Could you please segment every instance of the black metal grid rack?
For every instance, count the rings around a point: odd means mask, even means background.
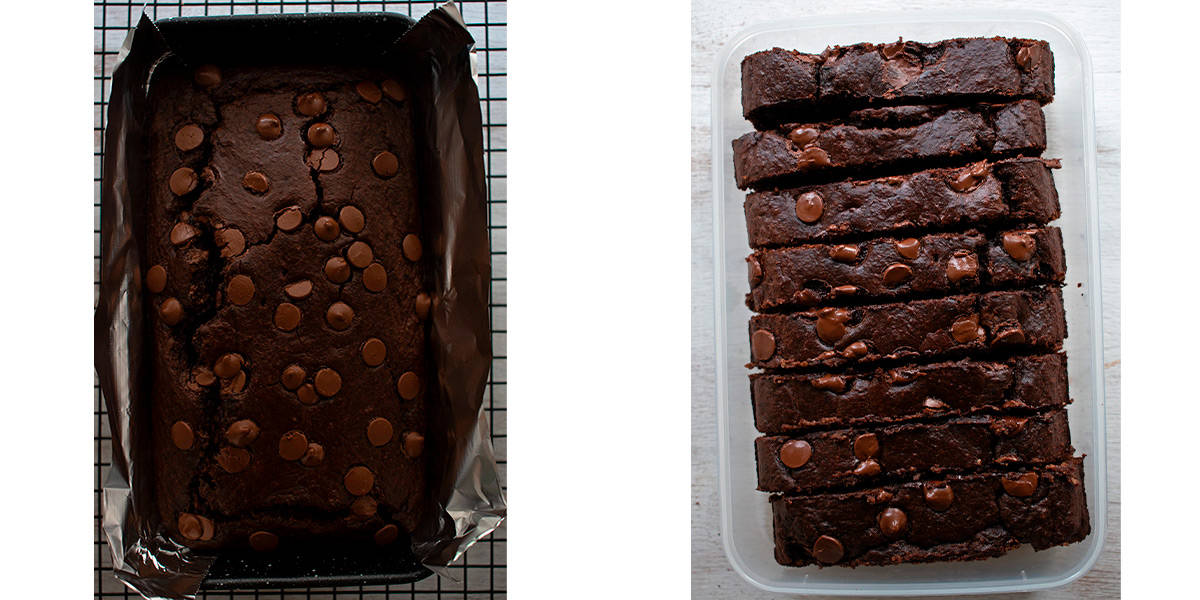
[[[506,0],[461,0],[457,3],[476,42],[489,202],[489,236],[491,244],[492,276],[490,309],[494,360],[484,399],[500,469],[501,481],[506,481],[506,75],[507,67]],[[418,18],[442,4],[442,0],[365,1],[351,0],[314,1],[310,0],[100,0],[94,3],[94,282],[96,299],[99,293],[100,237],[100,184],[104,131],[111,77],[119,50],[130,27],[136,24],[143,9],[154,19],[178,16],[379,11],[397,12]],[[471,600],[506,596],[506,529],[504,525],[474,546],[450,569],[457,582],[435,576],[413,584],[295,589],[238,590],[201,593],[200,598],[221,599],[402,599],[459,598]],[[110,554],[101,529],[101,485],[111,465],[111,447],[107,416],[97,383],[95,390],[95,598],[139,598],[112,575]]]

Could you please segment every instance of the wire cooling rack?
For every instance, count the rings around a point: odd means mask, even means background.
[[[502,484],[506,479],[506,66],[506,2],[502,0],[462,0],[457,3],[476,42],[488,188],[492,278],[490,309],[494,360],[483,403],[488,414]],[[99,296],[101,167],[103,158],[103,139],[111,77],[119,50],[129,29],[136,24],[143,10],[152,18],[211,15],[381,11],[402,13],[418,19],[443,1],[394,1],[388,2],[284,0],[265,1],[225,0],[100,1],[94,4],[94,278],[95,299]],[[200,599],[414,599],[449,598],[476,599],[506,597],[506,526],[502,526],[471,549],[450,569],[457,582],[435,576],[413,584],[290,589],[238,590],[200,593]],[[101,486],[111,466],[110,433],[98,383],[95,388],[95,598],[139,598],[111,574],[111,555],[101,529]]]

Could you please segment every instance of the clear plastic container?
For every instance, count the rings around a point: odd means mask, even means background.
[[[1036,12],[971,10],[821,17],[765,23],[743,30],[727,44],[716,62],[712,101],[716,307],[715,314],[721,531],[727,555],[735,570],[753,584],[770,592],[851,595],[935,595],[1032,591],[1061,585],[1080,577],[1093,566],[1102,548],[1106,526],[1105,410],[1103,385],[1094,116],[1091,61],[1080,37],[1070,26],[1051,16]],[[1063,215],[1055,224],[1062,229],[1067,261],[1064,297],[1069,336],[1065,341],[1071,398],[1068,417],[1076,451],[1085,455],[1085,485],[1093,532],[1081,543],[1035,552],[1027,545],[1000,558],[971,562],[855,568],[783,567],[774,560],[768,495],[757,491],[753,442],[757,435],[753,421],[746,365],[750,355],[746,324],[751,314],[743,300],[748,288],[745,258],[749,253],[742,206],[745,193],[736,188],[732,171],[731,140],[753,128],[741,117],[740,62],[747,53],[777,47],[820,53],[826,46],[897,40],[934,41],[947,38],[997,35],[1048,40],[1056,63],[1056,99],[1045,107],[1048,135],[1047,157],[1061,157],[1063,167],[1054,173]]]

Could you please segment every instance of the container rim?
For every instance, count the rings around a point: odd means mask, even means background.
[[[1086,456],[1096,464],[1091,490],[1097,507],[1091,516],[1091,534],[1097,540],[1079,566],[1063,577],[1043,582],[1018,582],[1012,585],[994,584],[986,586],[950,585],[930,589],[911,584],[901,588],[875,584],[847,585],[805,584],[798,586],[780,586],[757,580],[733,544],[730,470],[729,426],[726,417],[728,378],[724,365],[714,359],[717,415],[718,459],[718,490],[720,498],[720,529],[723,549],[734,571],[755,587],[770,592],[802,595],[817,594],[845,596],[873,595],[886,596],[936,596],[1038,591],[1063,586],[1083,576],[1093,568],[1103,550],[1107,531],[1107,412],[1103,368],[1103,307],[1101,270],[1099,263],[1099,220],[1095,152],[1083,152],[1084,205],[1089,248],[1088,277],[1095,292],[1090,299],[1090,323],[1096,351],[1092,353],[1091,376],[1094,393],[1092,425],[1097,446],[1095,455]],[[1062,19],[1042,11],[1018,9],[924,10],[796,17],[752,24],[738,31],[723,45],[711,67],[710,106],[713,231],[714,357],[722,356],[726,346],[727,306],[723,286],[726,279],[722,193],[727,167],[721,159],[725,134],[720,86],[722,69],[741,45],[753,36],[771,32],[886,23],[899,24],[965,22],[1031,23],[1055,29],[1073,46],[1081,61],[1084,148],[1095,148],[1094,74],[1091,55],[1080,33]]]

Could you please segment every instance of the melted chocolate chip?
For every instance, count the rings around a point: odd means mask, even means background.
[[[788,139],[798,146],[802,148],[813,142],[818,138],[820,133],[817,129],[809,127],[799,127],[789,132]]]
[[[877,461],[871,457],[862,461],[852,470],[854,475],[862,477],[866,477],[878,475],[881,471],[881,467]]]
[[[859,246],[852,244],[843,244],[833,246],[830,250],[830,257],[837,261],[849,263],[853,262],[857,259],[859,252]]]
[[[876,456],[879,451],[879,443],[877,435],[873,433],[867,433],[859,436],[854,440],[853,447],[853,452],[856,458],[863,460]]]
[[[924,497],[926,502],[933,510],[941,512],[949,508],[953,502],[954,498],[953,490],[947,485],[935,485],[927,482],[924,486]]]
[[[1037,473],[1030,472],[1013,477],[1007,475],[1001,478],[1001,484],[1006,493],[1015,497],[1026,497],[1030,496],[1036,491],[1039,477]]]
[[[1028,261],[1034,254],[1036,250],[1036,242],[1029,231],[1005,232],[1002,237],[1002,245],[1005,252],[1016,261]]]
[[[810,382],[813,387],[818,389],[840,393],[846,390],[847,384],[847,380],[844,376],[830,375],[813,378]]]
[[[895,242],[897,252],[903,257],[911,260],[918,257],[920,246],[920,241],[914,238],[906,238]]]
[[[833,343],[842,338],[845,334],[845,324],[849,319],[851,314],[847,309],[829,307],[821,310],[818,314],[818,318],[816,322],[816,330],[819,338],[826,343]]]
[[[764,361],[768,360],[773,356],[776,349],[776,341],[774,335],[768,330],[760,329],[753,332],[751,339],[751,346],[753,358],[758,361]]]
[[[968,343],[983,336],[985,332],[979,325],[978,319],[978,315],[971,315],[971,316],[959,319],[954,322],[951,327],[951,333],[952,337],[956,342],[963,343]]]
[[[841,543],[836,538],[826,535],[822,535],[814,542],[812,552],[813,557],[820,562],[826,564],[834,564],[841,560],[844,555],[844,549]]]
[[[814,223],[821,219],[823,211],[824,205],[822,197],[816,192],[811,191],[800,194],[796,201],[795,210],[798,219],[805,223]]]
[[[907,516],[903,511],[897,508],[888,508],[881,512],[877,520],[880,529],[887,537],[896,537],[902,533],[907,525]]]
[[[960,171],[950,183],[950,187],[957,192],[968,192],[978,187],[988,176],[989,168],[987,162],[981,162],[964,169]]]
[[[801,440],[790,440],[781,446],[779,453],[780,459],[785,466],[792,469],[803,467],[810,460],[812,453],[812,447],[808,442]]]
[[[892,287],[897,286],[906,281],[912,277],[912,269],[908,265],[901,263],[893,263],[884,270],[883,277],[883,283],[887,286]]]
[[[978,260],[974,253],[967,250],[956,250],[948,261],[946,269],[947,276],[951,282],[955,283],[963,279],[977,277],[979,268]]]

